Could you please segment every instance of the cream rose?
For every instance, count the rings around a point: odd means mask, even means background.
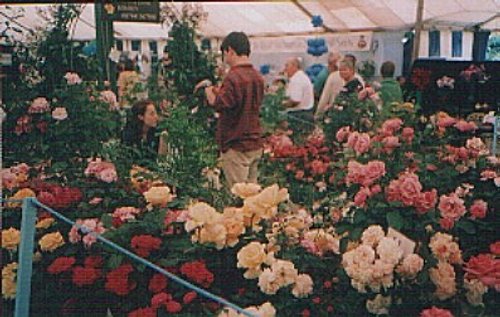
[[[260,185],[253,183],[236,183],[238,184],[234,184],[230,191],[235,195],[236,195],[243,199],[253,196],[257,194],[261,191],[262,187]]]
[[[160,186],[156,187],[151,187],[148,191],[143,193],[144,197],[145,197],[146,201],[154,206],[160,206],[164,207],[165,205],[173,200],[173,195],[172,195],[169,187],[167,186]]]
[[[240,250],[237,255],[238,262],[236,267],[242,268],[246,268],[250,270],[245,273],[245,278],[250,279],[258,277],[260,274],[260,265],[266,261],[267,257],[265,250],[265,245],[258,242],[251,242]]]
[[[307,274],[301,274],[297,276],[294,286],[292,290],[292,293],[295,297],[300,298],[307,297],[312,293],[313,289],[313,282],[311,277]]]

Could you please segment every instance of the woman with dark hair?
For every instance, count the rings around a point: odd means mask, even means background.
[[[130,110],[130,114],[122,134],[122,142],[127,145],[151,150],[159,154],[164,154],[164,146],[160,137],[157,133],[158,115],[155,106],[151,100],[144,100],[135,103]]]

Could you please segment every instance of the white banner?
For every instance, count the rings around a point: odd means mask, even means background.
[[[251,44],[252,52],[258,53],[295,52],[307,52],[307,40],[318,37],[324,38],[327,44],[329,51],[336,50],[340,52],[353,51],[366,51],[370,50],[373,32],[352,32],[354,33],[331,34],[322,34],[306,36],[300,36],[277,38],[250,38]]]

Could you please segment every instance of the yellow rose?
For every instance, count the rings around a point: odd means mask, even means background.
[[[272,217],[276,213],[277,209],[277,205],[281,202],[287,200],[289,196],[287,188],[279,189],[278,184],[273,185],[268,187],[263,190],[258,194],[245,199],[244,204],[244,209],[248,210],[261,217],[261,218],[268,219]]]
[[[167,186],[161,186],[157,187],[153,187],[148,190],[148,191],[143,193],[144,197],[145,197],[146,201],[154,206],[164,206],[169,202],[173,200],[173,196],[170,191],[170,188]]]
[[[2,269],[2,295],[4,299],[14,299],[16,294],[16,274],[15,270],[17,270],[17,262],[13,262],[8,264]]]
[[[49,217],[41,220],[37,222],[35,227],[38,229],[46,229],[50,227],[55,221],[54,218]]]
[[[39,244],[41,248],[42,251],[47,251],[51,252],[58,248],[59,247],[65,244],[64,238],[62,236],[60,232],[53,232],[55,233],[50,233],[45,235],[39,240]]]
[[[258,276],[258,271],[260,272],[260,265],[266,261],[267,257],[265,250],[265,245],[255,241],[250,243],[244,247],[238,252],[237,257],[238,260],[237,267],[242,268],[247,268],[251,272],[246,272],[245,275],[246,278],[253,278]]]
[[[24,188],[16,192],[16,194],[11,198],[17,200],[21,200],[28,197],[36,197],[36,195],[34,191],[28,188]],[[7,204],[7,207],[14,208],[23,206],[21,202],[12,202]]]
[[[204,226],[200,232],[200,243],[214,243],[218,250],[222,249],[225,245],[226,239],[226,231],[224,225],[215,223],[217,224],[212,224]]]
[[[239,196],[241,198],[245,199],[249,197],[253,196],[259,193],[261,189],[262,189],[260,185],[252,183],[236,183],[238,184],[234,184],[230,191],[235,195]]]
[[[2,247],[8,250],[15,251],[20,241],[20,231],[12,227],[6,230],[2,230]]]

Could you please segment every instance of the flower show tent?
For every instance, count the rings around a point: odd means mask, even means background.
[[[309,64],[318,60],[306,54],[306,39],[312,36],[324,37],[330,49],[353,52],[362,60],[370,58],[380,61],[389,59],[395,61],[397,65],[402,63],[403,49],[401,43],[404,33],[413,29],[416,21],[418,0],[319,0],[315,1],[222,2],[204,2],[198,3],[207,14],[206,20],[201,23],[199,31],[201,36],[211,38],[213,47],[218,47],[222,38],[231,31],[245,31],[252,39],[253,54],[258,65],[270,60],[272,65],[289,55],[301,55]],[[423,32],[420,44],[419,56],[428,56],[428,37],[425,30],[441,29],[441,57],[451,57],[451,30],[465,31],[463,37],[464,47],[463,58],[468,59],[472,57],[473,28],[481,28],[500,32],[500,0],[424,0],[423,17]],[[157,41],[157,49],[160,54],[168,36],[168,25],[148,23],[114,22],[115,39],[123,39],[123,50],[132,51],[131,40],[142,40],[142,50],[148,51],[148,41]],[[78,20],[72,28],[71,37],[76,40],[90,40],[95,38],[94,4],[84,4],[84,9]],[[43,21],[36,14],[37,7],[42,5],[12,5],[25,9],[24,17],[15,18],[15,22],[23,25],[23,29],[33,29]],[[183,2],[165,2],[170,8],[180,14]],[[314,27],[311,22],[311,18],[316,15],[321,16],[324,24],[320,27]],[[368,45],[356,47],[361,34]],[[0,24],[7,18],[1,9],[0,14]],[[326,59],[326,55],[321,57],[321,63]]]

